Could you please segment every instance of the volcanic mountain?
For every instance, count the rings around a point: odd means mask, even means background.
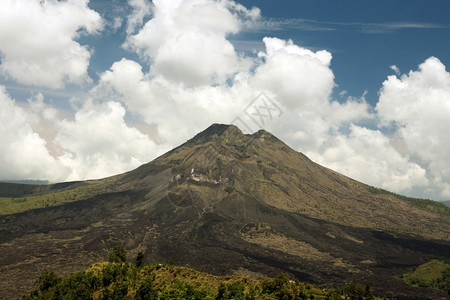
[[[342,285],[353,278],[370,284],[376,294],[404,298],[434,298],[447,296],[439,291],[409,286],[396,276],[432,259],[450,259],[450,214],[448,208],[433,201],[407,198],[365,185],[315,163],[302,154],[293,150],[273,135],[263,130],[246,136],[236,126],[214,124],[185,143],[149,163],[127,173],[99,180],[42,186],[0,184],[0,195],[9,206],[0,218],[0,298],[18,297],[28,292],[41,271],[54,270],[62,276],[106,259],[108,251],[120,243],[127,249],[131,260],[141,251],[147,262],[170,261],[180,265],[190,265],[217,274],[244,274],[258,277],[283,272],[300,280],[330,286]]]

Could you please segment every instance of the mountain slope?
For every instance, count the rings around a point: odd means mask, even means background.
[[[107,252],[116,244],[123,244],[132,256],[142,251],[149,262],[173,260],[176,264],[197,266],[218,274],[274,274],[284,270],[302,280],[321,284],[342,285],[354,276],[370,283],[376,293],[398,297],[436,297],[439,292],[409,286],[401,280],[391,276],[407,272],[411,266],[422,264],[431,259],[450,259],[450,216],[438,204],[424,207],[392,194],[384,193],[314,163],[302,154],[294,151],[268,132],[260,131],[252,135],[245,135],[235,126],[214,124],[187,142],[153,161],[127,173],[95,182],[100,188],[89,193],[80,201],[3,216],[0,232],[0,281],[6,284],[0,288],[0,293],[19,295],[25,293],[40,271],[47,269],[65,270],[66,274],[104,258]]]

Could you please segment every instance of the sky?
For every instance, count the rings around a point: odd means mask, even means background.
[[[316,162],[362,182],[405,195],[440,200],[450,200],[450,74],[446,69],[450,62],[450,2],[440,0],[381,0],[377,1],[271,0],[234,1],[228,0],[1,0],[0,6],[0,180],[45,180],[55,182],[101,178],[134,169],[184,142],[213,123],[236,124],[245,134],[265,129]]]

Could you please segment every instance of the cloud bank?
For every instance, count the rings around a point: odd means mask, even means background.
[[[89,0],[77,0],[61,1],[47,0],[41,1],[19,0],[2,0],[0,4],[0,72],[11,77],[18,82],[27,85],[54,88],[63,88],[66,82],[79,84],[89,79],[87,72],[90,57],[90,53],[87,46],[80,45],[76,40],[81,34],[95,34],[103,27],[100,15],[88,7]]]
[[[264,49],[255,55],[239,53],[230,41],[230,37],[261,23],[259,8],[249,9],[233,1],[193,0],[152,1],[130,0],[131,14],[127,16],[126,36],[122,46],[140,59],[121,58],[101,73],[97,82],[82,98],[70,100],[74,111],[65,113],[48,104],[42,95],[33,96],[27,103],[13,101],[4,88],[0,89],[0,137],[3,143],[0,148],[1,164],[0,179],[46,179],[57,181],[105,177],[129,170],[182,143],[214,122],[227,123],[233,122],[246,132],[263,128],[272,132],[297,150],[303,152],[315,161],[358,180],[393,191],[438,199],[450,198],[450,157],[448,152],[450,109],[450,75],[438,58],[431,57],[419,65],[418,69],[402,75],[396,66],[390,67],[397,73],[384,80],[377,106],[372,108],[362,96],[338,100],[331,98],[336,85],[331,65],[333,55],[326,50],[312,51],[290,41],[273,37],[263,38]],[[8,19],[17,7],[26,5],[31,17],[12,20],[28,34],[36,35],[38,41],[46,41],[52,36],[58,36],[58,43],[45,47],[34,56],[25,51],[15,51],[26,43],[0,31],[0,41],[13,40],[11,45],[0,44],[3,72],[20,83],[56,88],[85,80],[90,56],[87,48],[75,42],[80,31],[90,34],[98,32],[104,22],[97,13],[88,8],[87,1],[20,1],[1,2]],[[43,30],[40,22],[62,22],[50,32]],[[55,18],[55,11],[64,12],[71,9],[77,12],[63,19]],[[78,66],[54,72],[53,63]],[[32,49],[39,50],[32,42],[27,42]],[[31,70],[20,67],[24,62]],[[267,98],[256,98],[260,94]]]

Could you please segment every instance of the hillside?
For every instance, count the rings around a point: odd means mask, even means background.
[[[401,274],[400,277],[406,282],[412,285],[424,287],[428,287],[443,290],[447,292],[450,296],[450,261],[432,260],[428,262],[419,266],[413,268],[412,271],[405,274]]]
[[[64,186],[47,186],[29,189],[26,193],[8,186],[9,195],[0,190],[0,196],[7,200],[9,212],[1,217],[0,243],[0,295],[19,295],[31,289],[33,278],[49,268],[60,270],[59,276],[64,276],[101,260],[114,245],[123,244],[130,254],[144,253],[147,262],[153,262],[173,260],[175,264],[201,267],[216,275],[232,274],[273,275],[284,272],[302,281],[339,287],[354,278],[370,283],[376,294],[400,298],[436,298],[446,294],[434,290],[410,286],[396,276],[432,259],[450,259],[450,221],[449,210],[441,204],[433,201],[407,198],[365,185],[315,163],[302,154],[295,151],[265,130],[246,136],[235,126],[215,124],[185,143],[151,162],[127,173],[100,180],[75,183]]]

